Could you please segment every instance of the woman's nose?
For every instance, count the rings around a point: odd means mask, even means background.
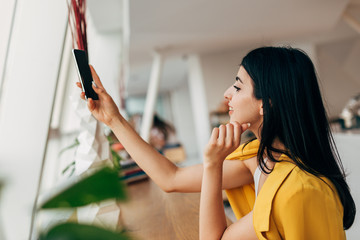
[[[229,87],[224,93],[224,98],[227,100],[231,100],[232,95],[231,92],[231,87]]]

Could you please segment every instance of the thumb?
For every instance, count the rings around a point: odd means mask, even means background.
[[[93,80],[92,85],[92,87],[97,94],[100,95],[104,93],[106,91],[102,88],[99,88]]]
[[[93,80],[99,88],[104,88],[102,84],[98,75],[92,65],[89,65],[93,79]]]
[[[242,131],[243,132],[247,130],[247,128],[248,130],[251,125],[250,123],[245,123],[241,125]]]

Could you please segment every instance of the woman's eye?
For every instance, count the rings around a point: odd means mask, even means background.
[[[234,85],[233,86],[236,90],[237,92],[241,90],[242,89]]]

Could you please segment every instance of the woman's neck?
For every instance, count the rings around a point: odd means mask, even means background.
[[[272,148],[282,151],[286,152],[286,148],[282,142],[277,138],[275,138],[274,142],[273,140]],[[274,159],[275,157],[276,161],[277,159],[278,161],[282,154],[282,153],[277,152],[273,151],[271,153]],[[268,158],[267,153],[266,155],[266,150],[264,154],[264,158]],[[257,139],[260,141],[261,141],[261,138],[258,137]]]

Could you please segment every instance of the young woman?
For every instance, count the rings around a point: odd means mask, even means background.
[[[353,223],[355,215],[355,205],[346,182],[343,168],[331,135],[313,64],[305,53],[297,49],[276,47],[265,47],[253,50],[244,57],[234,83],[224,94],[229,106],[230,123],[214,129],[204,153],[204,163],[186,168],[178,168],[141,139],[120,114],[113,101],[106,92],[93,68],[92,72],[95,84],[94,89],[99,94],[99,100],[88,99],[88,108],[96,118],[109,126],[132,157],[164,191],[194,192],[201,191],[200,212],[200,239],[346,239],[344,229],[348,229]],[[239,220],[227,228],[221,194],[221,189],[226,189],[232,207]],[[241,133],[246,129],[251,130],[258,139],[239,147]]]
[[[178,141],[177,140],[175,133],[176,132],[174,127],[170,124],[165,121],[155,114],[153,118],[153,123],[152,127],[150,131],[149,144],[153,146],[155,148],[162,154],[164,154],[164,150],[168,147],[179,147],[180,145]]]

